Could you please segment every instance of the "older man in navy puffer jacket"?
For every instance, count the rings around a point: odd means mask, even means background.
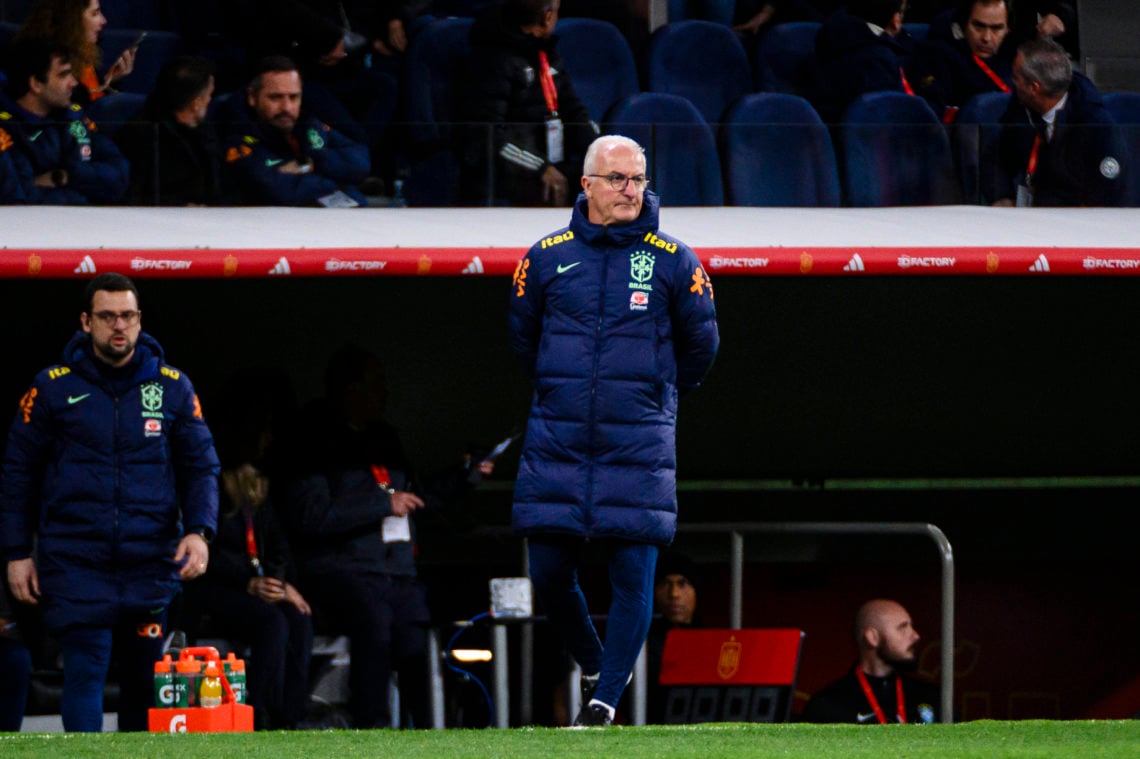
[[[574,208],[570,225],[535,244],[518,266],[513,280],[510,316],[511,345],[534,377],[535,393],[515,493],[513,519],[515,529],[529,538],[530,571],[539,601],[563,635],[583,674],[584,704],[575,725],[608,725],[650,627],[654,573],[658,547],[671,544],[676,528],[675,431],[678,394],[697,386],[712,364],[719,343],[712,287],[698,257],[684,244],[658,231],[658,196],[646,191],[645,154],[636,141],[607,135],[593,142],[585,158],[583,191]],[[585,541],[602,540],[607,549],[613,593],[604,648],[593,625],[576,574]]]

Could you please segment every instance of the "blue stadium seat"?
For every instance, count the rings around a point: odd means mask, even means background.
[[[847,204],[858,207],[907,206],[953,204],[959,199],[948,135],[939,119],[921,98],[895,92],[876,92],[860,96],[847,109],[839,126],[841,137],[841,172]]]
[[[1105,105],[1120,128],[1120,132],[1130,154],[1121,163],[1124,168],[1123,175],[1128,184],[1125,194],[1124,205],[1132,207],[1140,206],[1140,131],[1140,92],[1113,92],[1103,95]]]
[[[927,39],[930,27],[930,23],[923,23],[915,22],[913,23],[904,23],[904,28],[915,41],[923,41]]]
[[[559,20],[555,31],[559,38],[557,48],[575,91],[595,122],[601,123],[610,107],[619,101],[639,91],[637,69],[633,54],[626,40],[615,26],[609,22],[587,18],[564,18]]]
[[[725,181],[729,205],[757,206],[838,207],[840,198],[837,164],[829,132],[809,103],[801,97],[785,93],[759,93],[746,96],[730,109],[721,132]]]
[[[403,110],[409,128],[406,137],[407,178],[404,185],[405,196],[410,205],[453,205],[457,200],[459,185],[459,162],[454,150],[451,126],[456,109],[457,87],[461,80],[461,71],[470,55],[469,35],[474,19],[467,17],[436,19],[422,28],[411,41],[406,57],[404,80],[406,99]]]
[[[758,91],[788,93],[805,96],[811,86],[815,56],[815,38],[822,24],[814,22],[791,22],[776,25],[766,32],[757,45],[755,53],[755,74]]]
[[[148,35],[139,46],[133,72],[113,85],[118,91],[148,94],[153,91],[160,70],[166,63],[180,55],[182,48],[181,39],[176,33],[154,30],[148,31]],[[116,60],[123,50],[134,42],[142,31],[141,29],[118,29],[104,28],[100,38],[100,45],[104,66],[110,66]]]
[[[92,102],[86,112],[97,125],[100,132],[111,137],[125,124],[138,114],[147,99],[147,95],[127,92],[116,92],[102,97]]]
[[[669,21],[676,21],[688,19],[701,19],[721,24],[727,26],[731,26],[733,22],[734,8],[735,4],[733,0],[667,0],[667,12]]]
[[[998,154],[997,149],[1001,129],[999,121],[1007,106],[1011,95],[999,92],[977,94],[960,108],[952,133],[952,147],[959,174],[964,201],[986,205],[993,202],[998,196],[997,179]]]
[[[648,65],[648,86],[651,91],[682,96],[692,102],[709,125],[718,124],[723,115],[737,99],[753,90],[752,77],[746,53],[741,42],[729,27],[709,21],[689,20],[667,24],[655,32],[650,43]]]
[[[647,157],[647,172],[653,181],[651,187],[661,196],[663,203],[674,206],[717,206],[723,204],[723,190],[718,157],[712,132],[695,107],[685,98],[664,93],[639,93],[621,102],[612,109],[603,133],[625,135],[635,140],[645,148]]]

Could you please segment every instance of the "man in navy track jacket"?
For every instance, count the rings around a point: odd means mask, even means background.
[[[128,277],[102,273],[89,283],[80,331],[68,343],[61,362],[40,372],[21,401],[8,436],[0,495],[0,545],[13,595],[21,603],[42,605],[47,630],[61,643],[64,673],[61,714],[66,731],[98,732],[103,726],[103,691],[114,645],[119,663],[119,730],[146,730],[146,710],[152,703],[153,664],[161,657],[166,612],[182,581],[206,572],[209,540],[216,528],[218,460],[193,387],[184,373],[166,364],[161,346],[141,329],[137,290]]]
[[[712,287],[698,258],[685,244],[658,230],[658,196],[646,191],[646,157],[640,145],[626,137],[604,136],[594,141],[586,154],[581,194],[574,208],[570,225],[536,243],[518,265],[513,281],[510,309],[510,343],[534,378],[535,392],[514,496],[513,527],[529,538],[531,575],[540,603],[562,633],[583,674],[584,705],[576,724],[608,725],[648,632],[652,611],[655,563],[658,547],[670,544],[676,529],[675,428],[679,393],[697,387],[714,360],[719,342]],[[607,547],[613,593],[604,648],[593,625],[576,574],[584,541],[600,540]]]

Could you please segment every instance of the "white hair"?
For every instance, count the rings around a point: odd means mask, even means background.
[[[583,174],[591,174],[595,172],[598,154],[603,150],[619,146],[626,147],[636,151],[641,157],[643,166],[646,162],[644,148],[634,140],[628,137],[620,135],[604,135],[595,139],[589,146],[585,156]]]

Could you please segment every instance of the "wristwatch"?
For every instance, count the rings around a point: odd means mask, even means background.
[[[214,536],[213,531],[205,527],[198,527],[190,530],[188,534],[197,534],[208,544],[210,544]]]

